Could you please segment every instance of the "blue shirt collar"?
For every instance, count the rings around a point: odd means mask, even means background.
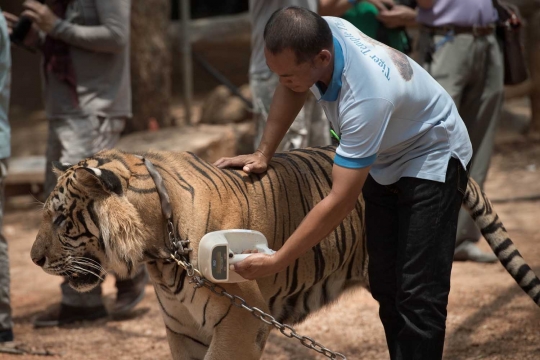
[[[334,67],[331,81],[328,87],[325,92],[316,84],[319,90],[322,95],[320,100],[329,101],[336,101],[342,86],[342,81],[341,79],[344,67],[344,57],[341,45],[340,44],[336,37],[333,37],[334,51]]]

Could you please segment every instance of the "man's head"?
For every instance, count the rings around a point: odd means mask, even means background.
[[[314,83],[328,76],[329,66],[332,62],[333,44],[332,33],[326,21],[318,15],[306,9],[299,7],[288,7],[277,11],[272,15],[267,24],[264,32],[266,61],[270,69],[280,77],[280,82],[292,90],[299,92],[307,91]]]

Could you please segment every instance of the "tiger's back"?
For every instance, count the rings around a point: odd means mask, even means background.
[[[333,163],[334,147],[294,150],[274,157],[266,173],[249,175],[237,170],[221,170],[188,153],[182,155],[177,172],[188,173],[180,167],[190,167],[189,175],[183,179],[194,189],[185,190],[185,195],[193,196],[194,200],[191,208],[180,210],[183,214],[190,213],[189,218],[181,220],[179,224],[191,224],[185,229],[179,228],[180,233],[185,230],[185,237],[191,239],[194,250],[192,260],[196,265],[198,241],[202,236],[210,231],[235,228],[261,231],[268,240],[270,248],[278,250],[298,226],[308,212],[330,192],[332,184],[331,175]],[[293,323],[301,321],[311,312],[336,299],[346,288],[367,283],[367,255],[366,251],[363,212],[363,201],[360,197],[353,212],[325,239],[284,271],[274,276],[258,280],[258,285],[271,313],[279,321]]]

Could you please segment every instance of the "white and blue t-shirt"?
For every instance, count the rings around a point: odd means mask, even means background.
[[[333,17],[324,17],[330,27],[334,37],[334,69],[331,82],[326,90],[317,83],[311,89],[322,106],[335,131],[340,135],[340,141],[334,161],[339,166],[350,168],[363,168],[371,165],[370,175],[380,184],[387,185],[397,182],[401,177],[412,177],[444,182],[448,163],[451,157],[458,159],[465,168],[472,156],[472,148],[466,128],[451,97],[422,67],[402,53],[372,39],[345,20]]]

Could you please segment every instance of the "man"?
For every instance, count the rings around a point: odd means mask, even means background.
[[[360,192],[364,194],[370,287],[373,295],[380,305],[380,315],[385,331],[391,359],[441,359],[443,351],[447,303],[458,213],[468,179],[465,169],[472,155],[472,148],[464,125],[451,98],[437,82],[420,66],[401,53],[369,38],[345,20],[331,17],[323,18],[305,9],[290,7],[273,14],[265,28],[265,56],[270,69],[280,77],[261,143],[254,154],[219,159],[215,164],[220,167],[236,166],[247,172],[263,172],[311,89],[324,108],[333,128],[341,137],[334,160],[332,189],[329,195],[314,207],[280,250],[273,255],[255,254],[235,266],[235,270],[243,277],[251,279],[270,275],[283,270],[332,231],[354,207]]]
[[[292,5],[303,7],[317,12],[318,0],[250,0],[249,9],[252,26],[252,48],[249,72],[250,85],[252,93],[256,127],[255,148],[260,142],[273,95],[279,80],[277,76],[271,72],[266,63],[264,55],[264,44],[263,35],[264,27],[270,17],[276,10]],[[311,95],[307,100],[279,146],[279,150],[283,151],[310,146],[322,146],[330,144],[330,134],[327,122],[320,106]]]
[[[25,46],[41,48],[43,55],[43,72],[46,115],[49,122],[49,134],[47,146],[47,168],[44,188],[46,197],[56,186],[56,178],[51,169],[52,160],[75,164],[103,149],[112,148],[118,140],[127,118],[131,117],[131,101],[129,57],[130,0],[60,0],[48,2],[51,7],[33,0],[27,0],[23,5],[25,9],[22,14],[33,21],[34,26],[25,38]],[[33,322],[36,327],[56,326],[83,320],[94,320],[108,316],[102,300],[100,286],[87,293],[78,293],[66,281],[61,285],[62,293],[61,304],[40,316]],[[118,291],[112,315],[124,315],[143,299],[147,277],[146,270],[142,267],[134,279],[117,280],[116,284]],[[12,27],[19,20],[15,15],[5,13]],[[38,36],[38,30],[46,39],[41,43],[42,36]]]
[[[4,195],[4,180],[7,173],[7,160],[10,155],[10,127],[8,119],[10,88],[10,76],[11,64],[10,45],[6,21],[0,9],[0,347],[3,343],[13,341],[13,325],[11,313],[10,298],[10,274],[7,242],[1,231],[3,219]]]

